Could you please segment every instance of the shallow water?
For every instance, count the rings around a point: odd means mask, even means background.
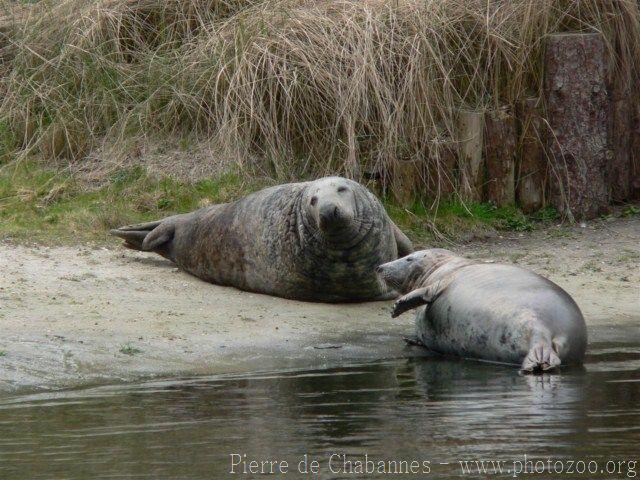
[[[635,478],[640,454],[640,346],[617,342],[591,345],[585,368],[544,376],[521,376],[511,367],[437,358],[405,358],[327,369],[159,381],[0,398],[0,479],[72,478],[187,478],[191,479],[250,478],[250,464],[231,465],[247,454],[247,460],[287,461],[286,472],[273,475],[277,478],[301,478],[306,453],[308,473],[318,460],[319,478],[361,478],[360,471],[373,471],[365,478],[521,478]],[[285,468],[272,463],[261,470],[279,472]],[[570,469],[584,474],[568,477]],[[478,474],[478,468],[486,468],[487,474]],[[491,474],[502,467],[503,475]],[[486,460],[484,467],[475,460]]]

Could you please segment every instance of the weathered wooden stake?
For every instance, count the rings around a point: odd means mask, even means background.
[[[460,187],[463,198],[468,201],[473,201],[478,202],[483,200],[482,195],[484,179],[483,146],[483,134],[484,116],[482,111],[476,111],[462,110],[459,114],[459,123],[458,121],[460,149],[459,147],[460,177]]]
[[[423,178],[421,165],[413,161],[400,161],[394,166],[393,173],[393,182],[392,189],[395,201],[406,208],[411,205],[415,198],[417,184],[422,183]]]
[[[633,118],[632,123],[631,146],[630,182],[629,195],[629,200],[636,200],[640,199],[640,96],[636,93],[633,97]]]
[[[457,161],[457,157],[454,150],[448,145],[440,145],[431,153],[427,173],[428,178],[427,189],[427,197],[432,198],[447,199],[451,197],[455,191],[456,187],[455,174]]]
[[[485,116],[485,139],[485,155],[487,178],[486,199],[498,206],[515,203],[515,166],[516,144],[516,125],[515,118],[506,107],[501,109],[487,112]]]
[[[628,199],[630,191],[631,150],[633,114],[633,107],[630,77],[623,72],[611,67],[609,71],[611,76],[610,85],[611,109],[611,124],[609,134],[609,140],[613,156],[608,164],[607,174],[610,194],[610,199],[615,202],[622,202]]]
[[[547,164],[544,154],[543,144],[544,138],[542,124],[542,120],[539,109],[540,102],[538,98],[527,98],[522,101],[518,108],[519,126],[519,160],[516,175],[516,196],[521,209],[526,213],[530,213],[539,209],[543,206],[544,198],[544,190]]]
[[[600,34],[594,33],[585,34],[569,33],[548,36],[545,60],[546,68],[544,82],[547,106],[547,115],[551,129],[547,144],[553,166],[551,181],[551,199],[558,210],[570,218],[581,219],[592,218],[608,210],[607,164],[612,155],[608,147],[610,104],[606,89],[606,66],[604,42]]]

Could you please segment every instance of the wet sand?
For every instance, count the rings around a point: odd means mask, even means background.
[[[313,368],[350,362],[423,354],[419,349],[406,347],[401,337],[413,333],[413,318],[410,313],[391,320],[390,301],[353,305],[330,305],[291,301],[211,285],[178,270],[173,264],[159,257],[122,249],[115,241],[112,247],[55,247],[0,244],[0,330],[0,391],[56,388],[139,379],[143,377],[191,375],[306,367]],[[640,326],[640,217],[626,219],[603,220],[581,227],[555,227],[524,234],[513,233],[475,243],[448,246],[453,250],[483,261],[504,261],[519,264],[551,278],[573,295],[583,311],[590,331],[590,342],[623,336],[625,331]]]

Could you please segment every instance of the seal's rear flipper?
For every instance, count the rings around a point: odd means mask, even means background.
[[[556,368],[561,365],[561,361],[550,342],[540,342],[533,345],[522,363],[520,371],[523,373],[542,373]]]
[[[131,249],[143,251],[154,251],[168,258],[169,258],[169,243],[173,238],[175,230],[175,224],[161,220],[152,222],[120,227],[109,232],[113,235],[125,239],[125,246]]]

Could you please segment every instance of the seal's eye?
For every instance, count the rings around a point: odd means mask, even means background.
[[[412,262],[413,259],[411,258],[407,258],[406,261],[408,262]]]
[[[338,194],[339,193],[342,193],[347,191],[347,187],[343,186],[342,186],[337,189]]]
[[[317,197],[315,196],[311,198],[310,203],[313,206],[315,206],[317,202]]]

